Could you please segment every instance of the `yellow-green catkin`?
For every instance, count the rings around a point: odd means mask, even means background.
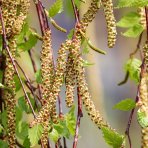
[[[144,62],[146,69],[147,73],[148,71],[148,43],[146,42],[143,48]]]
[[[110,129],[110,126],[105,122],[103,118],[100,114],[99,111],[97,111],[93,102],[91,99],[91,95],[89,93],[88,87],[85,76],[85,72],[83,66],[83,59],[81,58],[80,51],[80,43],[76,41],[78,40],[73,40],[71,51],[73,53],[74,59],[74,66],[76,73],[77,87],[78,85],[79,90],[79,94],[82,100],[86,110],[87,110],[88,114],[93,122],[99,127],[97,128],[105,127],[109,127]]]
[[[116,39],[116,33],[117,35],[116,26],[116,21],[114,15],[113,9],[113,5],[112,0],[101,0],[101,3],[102,1],[104,11],[107,24],[108,38],[108,47],[111,48],[115,45]]]
[[[86,28],[91,21],[92,23],[92,21],[95,17],[95,15],[100,8],[100,1],[98,0],[92,0],[91,4],[86,13],[83,15],[82,19],[82,23]]]
[[[142,74],[142,76],[140,84],[139,94],[141,105],[139,109],[141,113],[142,112],[145,113],[145,114],[148,118],[148,73],[146,72]],[[141,141],[142,145],[142,148],[148,148],[148,127],[142,127],[142,143]]]
[[[46,103],[41,109],[36,119],[34,119],[34,121],[29,125],[32,126],[33,126],[38,123],[43,123],[43,121],[44,121],[48,118],[50,113],[51,113],[53,106],[53,104],[56,104],[56,101],[60,91],[60,87],[61,87],[63,83],[63,79],[66,68],[66,64],[67,56],[66,51],[69,49],[70,45],[70,41],[68,40],[66,40],[66,42],[61,44],[61,46],[58,52],[58,56],[59,55],[57,59],[56,71],[55,73],[53,85],[52,90],[53,91],[48,94],[48,101]]]
[[[67,62],[66,67],[65,79],[66,93],[66,99],[65,99],[67,107],[71,107],[73,105],[74,101],[74,97],[75,83],[75,79],[76,79],[75,75],[75,71],[73,63],[73,58],[71,54],[69,53]]]
[[[15,141],[16,143],[15,130],[15,113],[16,113],[15,109],[16,105],[15,94],[15,86],[14,77],[15,71],[10,58],[7,52],[5,52],[6,58],[6,65],[4,73],[4,85],[9,89],[4,91],[4,96],[3,96],[6,103],[7,117],[8,122],[7,120],[8,125],[7,130],[8,128],[8,144],[10,148],[15,148],[16,146]],[[16,41],[15,39],[11,39],[9,42],[9,48],[13,58],[15,58],[16,45]]]
[[[146,28],[146,21],[145,8],[144,7],[140,7],[139,9],[138,7],[138,13],[140,16],[140,23],[145,30]]]
[[[12,34],[12,29],[15,21],[17,17],[17,8],[18,2],[17,0],[13,1],[15,0],[3,0],[2,3],[2,7],[1,5],[2,10],[2,14],[5,28],[6,35],[9,36]],[[2,27],[0,24],[0,32],[2,35]]]
[[[41,69],[42,85],[42,95],[41,104],[44,105],[45,105],[48,99],[47,100],[48,95],[52,90],[53,81],[54,73],[53,59],[52,55],[52,51],[51,36],[51,30],[49,29],[47,29],[44,33],[42,45],[41,56],[40,61],[41,59]],[[41,137],[42,146],[44,146],[44,148],[47,148],[48,146],[48,134],[49,118],[51,117],[48,117],[46,121],[42,124],[44,124],[44,129],[43,133]]]
[[[22,29],[23,24],[25,20],[27,17],[28,12],[30,7],[30,0],[20,0],[20,2],[18,6],[18,9],[19,13],[17,15],[16,19],[14,23],[12,33],[13,31],[13,35],[15,35],[19,34]]]

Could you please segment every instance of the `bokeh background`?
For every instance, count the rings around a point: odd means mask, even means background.
[[[95,64],[86,68],[86,73],[90,91],[92,98],[95,103],[97,110],[98,108],[106,120],[110,123],[112,127],[116,128],[119,133],[124,134],[130,112],[125,112],[111,109],[115,104],[121,100],[127,98],[131,98],[135,99],[136,95],[136,87],[135,83],[129,80],[125,85],[119,86],[117,85],[120,81],[124,79],[125,73],[122,67],[129,57],[129,55],[136,47],[137,39],[130,38],[126,38],[121,35],[122,30],[117,28],[118,33],[116,45],[112,50],[107,47],[107,37],[106,24],[102,7],[96,16],[95,20],[90,24],[87,31],[87,35],[95,46],[104,50],[107,51],[107,55],[101,55],[95,52],[90,49],[89,54],[83,56],[90,62]],[[81,118],[80,137],[78,143],[78,148],[108,148],[109,146],[105,143],[101,132],[91,121],[84,109],[83,108],[83,113],[84,117]],[[64,11],[60,14],[59,14],[54,18],[58,24],[65,28],[69,32],[74,26],[74,17],[70,10],[71,8],[70,0],[64,0]],[[131,127],[130,132],[132,143],[132,148],[140,148],[140,128],[136,120],[136,113],[134,116]],[[57,51],[61,43],[67,38],[67,34],[62,33],[56,29],[50,24],[52,32],[53,44],[54,56],[56,60],[57,55]],[[29,17],[29,21],[30,25],[34,28],[40,33],[40,29],[35,6],[32,1],[31,5]],[[26,56],[26,60],[24,61],[20,58],[18,59],[21,63],[27,74],[34,79],[34,74],[28,57],[27,61],[27,53],[22,53],[21,56]],[[114,9],[115,16],[117,21],[125,14],[133,9]],[[35,50],[34,55],[38,68],[40,67],[39,59],[40,55],[41,43],[37,43],[39,44],[33,49]],[[86,11],[88,6],[89,6],[90,0],[86,0],[86,4],[82,4],[80,8],[80,14],[82,15]],[[64,87],[61,94],[63,105],[63,111],[65,114],[68,110],[65,105],[64,98]],[[55,0],[44,0],[43,2],[47,10],[54,1]],[[72,147],[73,139],[67,141],[68,145],[68,148]],[[115,5],[117,4],[117,0],[113,0]],[[129,147],[127,143],[127,148]]]

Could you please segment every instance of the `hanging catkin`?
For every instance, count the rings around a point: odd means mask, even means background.
[[[108,38],[108,47],[111,48],[115,45],[116,39],[116,33],[117,35],[116,26],[116,21],[114,15],[113,9],[113,5],[112,0],[101,0],[102,2],[104,11],[107,24]]]
[[[77,40],[73,40],[71,51],[74,57],[74,66],[76,73],[76,74],[77,85],[79,89],[79,94],[82,100],[86,110],[87,110],[88,114],[93,122],[99,127],[97,128],[105,127],[103,126],[108,127],[110,128],[110,127],[104,120],[100,114],[99,111],[97,111],[93,102],[92,100],[91,102],[91,97],[89,93],[86,81],[85,74],[83,66],[83,59],[81,58],[80,51],[80,44]]]
[[[14,148],[16,147],[15,142],[16,139],[15,134],[15,112],[16,114],[15,108],[16,104],[15,95],[15,86],[14,77],[15,71],[10,58],[7,52],[5,52],[6,58],[6,65],[4,73],[4,84],[6,87],[10,89],[11,90],[5,90],[4,92],[4,96],[3,96],[6,103],[7,114],[7,118],[8,122],[7,120],[8,125],[7,130],[8,128],[8,143],[10,148]],[[13,58],[15,58],[16,45],[16,41],[15,39],[11,39],[9,42],[9,48]]]
[[[87,27],[90,22],[92,22],[92,21],[95,17],[95,15],[100,8],[100,0],[92,0],[91,4],[86,13],[83,15],[82,20],[83,21],[81,21],[84,26]]]
[[[146,28],[146,22],[145,9],[144,7],[140,7],[139,9],[138,7],[138,13],[140,16],[140,23],[145,30]]]
[[[140,109],[139,107],[140,112],[144,113],[147,117],[148,119],[148,72],[147,74],[146,72],[142,74],[142,76],[140,84],[139,95],[141,104]],[[142,148],[147,148],[148,146],[148,127],[142,127],[142,143],[141,141],[142,145]]]
[[[59,55],[57,59],[56,72],[54,77],[54,81],[52,89],[52,93],[51,91],[48,95],[48,99],[49,98],[45,105],[42,107],[37,117],[30,125],[31,126],[32,126],[37,123],[41,123],[47,119],[51,111],[52,111],[53,105],[55,105],[57,97],[58,96],[60,91],[60,87],[61,87],[63,83],[63,79],[66,68],[66,64],[67,56],[66,51],[69,49],[70,45],[70,41],[68,40],[66,40],[66,42],[62,44],[58,52],[58,56]]]
[[[66,91],[66,99],[65,99],[67,107],[71,107],[73,105],[74,101],[74,97],[75,83],[75,71],[73,63],[73,58],[71,54],[70,55],[69,53],[68,58],[66,65],[65,81]]]

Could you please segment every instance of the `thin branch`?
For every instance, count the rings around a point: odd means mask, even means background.
[[[31,60],[34,72],[35,74],[37,71],[36,65],[34,59],[32,55],[32,51],[31,48],[28,52]],[[42,98],[42,95],[41,88],[40,84],[37,84],[37,86],[39,94],[39,100],[43,99]]]
[[[77,120],[75,134],[73,145],[73,148],[76,148],[77,147],[78,137],[79,130],[80,124],[80,120],[82,116],[83,118],[82,107],[82,100],[79,94],[79,88],[77,88],[78,100],[78,107]]]
[[[16,60],[15,61],[15,62],[22,72],[27,81],[28,82],[26,83],[30,85],[27,85],[31,92],[35,100],[35,102],[37,109],[38,109],[39,104],[38,104],[35,93],[34,94],[34,90],[31,84],[31,82],[29,78],[28,77],[25,72]],[[40,101],[40,100],[39,99],[39,101]],[[39,111],[40,110],[38,110],[38,111]]]
[[[24,93],[28,103],[32,111],[34,118],[36,118],[36,115],[32,105],[26,91],[22,81],[20,77],[20,75],[17,68],[14,60],[11,53],[7,44],[6,31],[5,33],[4,21],[3,20],[1,6],[0,8],[0,18],[2,27],[3,35],[2,36],[4,45],[4,49],[6,49],[6,51],[7,51],[13,66],[16,73],[18,77],[22,87]]]
[[[145,10],[146,20],[146,24],[147,36],[147,43],[148,41],[148,9],[146,5]]]
[[[132,148],[132,145],[130,136],[130,132],[129,132],[132,120],[134,114],[135,108],[133,108],[130,114],[127,125],[125,133],[128,137],[128,141],[129,141],[130,148]],[[137,93],[135,101],[137,103],[139,100],[139,92],[140,86],[140,82],[139,82],[137,90]],[[141,66],[140,80],[141,81],[142,76],[144,72],[144,59]]]
[[[66,138],[64,136],[63,138],[63,142],[64,148],[67,148]]]

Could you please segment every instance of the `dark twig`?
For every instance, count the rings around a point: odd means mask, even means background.
[[[3,20],[1,6],[0,9],[0,18],[2,27],[3,35],[2,35],[4,46],[3,48],[7,50],[5,51],[7,51],[13,66],[16,73],[18,77],[22,87],[24,93],[28,103],[32,111],[32,112],[35,119],[36,115],[32,105],[26,91],[22,81],[20,77],[20,75],[16,66],[15,61],[13,58],[11,53],[7,44],[6,31],[5,33],[4,21]]]
[[[147,43],[148,41],[148,7],[146,5],[145,9],[146,21],[146,27],[147,29],[146,28],[147,32]]]
[[[82,102],[81,98],[79,94],[79,88],[77,88],[78,100],[78,109],[77,118],[76,127],[74,140],[73,144],[73,148],[76,148],[77,147],[78,137],[79,130],[80,124],[80,120],[82,116],[83,118],[82,107]]]
[[[133,116],[135,109],[134,107],[131,112],[129,117],[128,122],[125,133],[128,137],[128,141],[129,141],[130,148],[132,148],[132,145],[129,131],[130,129],[131,124]],[[137,103],[139,100],[139,92],[140,84],[141,83],[139,82],[137,90],[137,93],[135,101]],[[141,66],[140,80],[141,81],[142,76],[144,71],[144,59]]]
[[[34,72],[35,74],[37,71],[36,65],[34,59],[32,55],[32,50],[31,48],[28,52],[31,60]],[[39,94],[39,100],[43,99],[42,98],[42,95],[41,88],[40,84],[37,84],[37,86]]]
[[[63,138],[63,142],[64,148],[67,148],[66,138],[64,136]]]

